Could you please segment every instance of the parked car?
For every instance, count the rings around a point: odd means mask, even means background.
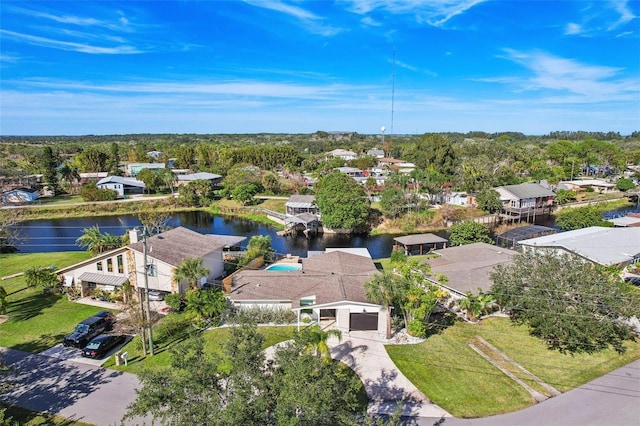
[[[123,343],[126,339],[124,335],[108,335],[104,334],[94,338],[82,349],[81,355],[85,357],[96,358],[103,358],[110,350]]]
[[[115,320],[112,314],[107,311],[102,311],[97,314],[84,320],[75,327],[74,331],[66,336],[63,341],[63,345],[67,347],[69,346],[79,348],[85,347],[90,340],[111,328]]]
[[[164,292],[154,290],[150,290],[148,294],[148,297],[150,301],[160,301],[164,300],[165,294]]]

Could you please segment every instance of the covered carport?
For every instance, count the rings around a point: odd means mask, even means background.
[[[427,233],[423,234],[417,234],[398,237],[394,237],[394,251],[402,247],[407,255],[414,254],[424,254],[430,251],[448,247],[447,246],[448,241],[447,239],[431,233]]]

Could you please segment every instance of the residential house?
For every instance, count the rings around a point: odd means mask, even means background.
[[[553,202],[555,194],[552,191],[537,183],[524,183],[522,184],[501,186],[494,189],[499,193],[501,202],[503,203],[503,212],[506,218],[513,220],[528,220],[535,221],[536,217],[550,214],[553,207]]]
[[[303,213],[310,213],[316,215],[320,214],[319,210],[315,202],[315,196],[311,195],[292,195],[285,204],[286,212],[286,216],[294,216]]]
[[[150,289],[173,293],[184,293],[188,288],[188,283],[177,283],[173,281],[174,272],[183,260],[190,258],[199,258],[203,260],[203,266],[209,269],[209,274],[200,278],[199,286],[212,282],[223,277],[224,273],[224,254],[233,247],[237,247],[246,240],[246,236],[204,235],[183,227],[178,227],[146,239],[147,265],[146,269],[148,285]],[[135,273],[130,279],[132,285],[143,289],[145,276],[144,259],[145,243],[135,232],[130,234],[131,243],[128,247],[130,255],[133,259],[133,264],[137,265]]]
[[[114,292],[124,294],[122,287],[124,284],[129,282],[129,277],[135,272],[135,265],[131,262],[132,258],[128,254],[128,250],[125,246],[117,249],[97,255],[89,259],[56,271],[57,276],[65,288],[73,289],[82,297],[92,296],[96,290],[99,290],[111,293]]]
[[[370,156],[372,156],[378,158],[384,158],[385,156],[385,152],[381,149],[375,149],[375,148],[367,151],[367,155]]]
[[[375,330],[384,335],[386,328],[386,311],[384,307],[368,300],[363,287],[374,275],[379,273],[370,257],[342,251],[333,251],[302,259],[301,269],[289,271],[269,270],[242,270],[233,275],[229,285],[225,289],[229,299],[236,308],[259,306],[274,309],[290,309],[298,313],[298,317],[305,315],[316,321],[325,320],[334,321],[336,328],[344,332],[355,330]]]
[[[433,274],[443,274],[448,278],[448,282],[439,285],[457,299],[464,297],[468,291],[477,294],[479,288],[483,293],[489,292],[493,284],[490,278],[491,273],[497,265],[511,265],[513,257],[519,252],[484,243],[471,244],[435,250],[434,253],[439,257],[427,259],[423,262],[430,266]]]
[[[126,175],[131,177],[135,177],[140,171],[144,169],[148,169],[153,171],[157,171],[165,168],[165,163],[128,163],[126,166]]]
[[[570,253],[591,262],[606,266],[612,266],[623,267],[640,261],[640,227],[624,227],[620,228],[598,227],[589,227],[581,229],[553,234],[519,241],[518,245],[523,251],[528,250],[534,251],[543,250],[559,253]]]
[[[187,283],[175,283],[173,279],[175,268],[186,258],[202,258],[204,267],[209,268],[210,272],[206,277],[202,277],[198,284],[210,283],[224,275],[224,255],[228,251],[238,247],[247,237],[240,236],[205,235],[180,227],[149,237],[146,241],[146,269],[144,260],[145,254],[145,241],[141,239],[137,230],[129,233],[131,244],[93,257],[55,272],[65,287],[75,288],[82,297],[90,296],[98,289],[109,292],[120,292],[123,285],[128,284],[140,290],[145,288],[145,270],[148,289],[172,293],[177,292],[183,293],[187,288]]]
[[[24,187],[17,188],[4,192],[1,196],[2,204],[16,204],[29,203],[37,200],[40,195],[40,191],[36,189]]]
[[[145,187],[145,183],[134,178],[117,176],[109,176],[98,181],[97,187],[101,189],[108,189],[116,191],[120,197],[125,197],[126,195],[137,194],[143,194]]]
[[[205,180],[210,182],[214,185],[220,184],[222,177],[221,175],[205,172],[198,172],[200,173],[182,174],[177,175],[177,181],[178,186],[183,186],[188,184],[191,182],[198,180]]]
[[[340,158],[346,161],[353,160],[357,158],[358,158],[358,154],[352,151],[343,149],[336,149],[327,153],[328,158],[329,157]]]
[[[610,193],[616,191],[616,186],[615,184],[596,179],[586,179],[582,180],[561,181],[558,185],[558,189],[562,189],[574,191],[579,192],[588,190],[589,187],[596,191],[602,193]]]

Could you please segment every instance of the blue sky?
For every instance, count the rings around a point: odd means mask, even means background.
[[[544,134],[556,130],[618,131],[624,135],[640,128],[640,1],[599,1],[383,0],[292,1],[276,0],[218,1],[60,1],[1,1],[0,6],[0,135],[62,135],[148,133],[311,133],[317,131],[354,131],[367,134],[379,133],[384,125],[386,134],[416,134],[446,131],[517,131],[529,134]]]

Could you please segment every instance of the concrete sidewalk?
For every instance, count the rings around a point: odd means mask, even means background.
[[[451,417],[449,413],[432,402],[409,381],[397,368],[389,356],[377,332],[373,331],[353,331],[344,334],[340,342],[336,337],[331,337],[327,342],[331,348],[332,357],[343,362],[355,371],[363,381],[370,402],[368,411],[373,414],[393,414],[397,408],[399,402],[402,402],[402,415],[414,417],[442,418]]]

